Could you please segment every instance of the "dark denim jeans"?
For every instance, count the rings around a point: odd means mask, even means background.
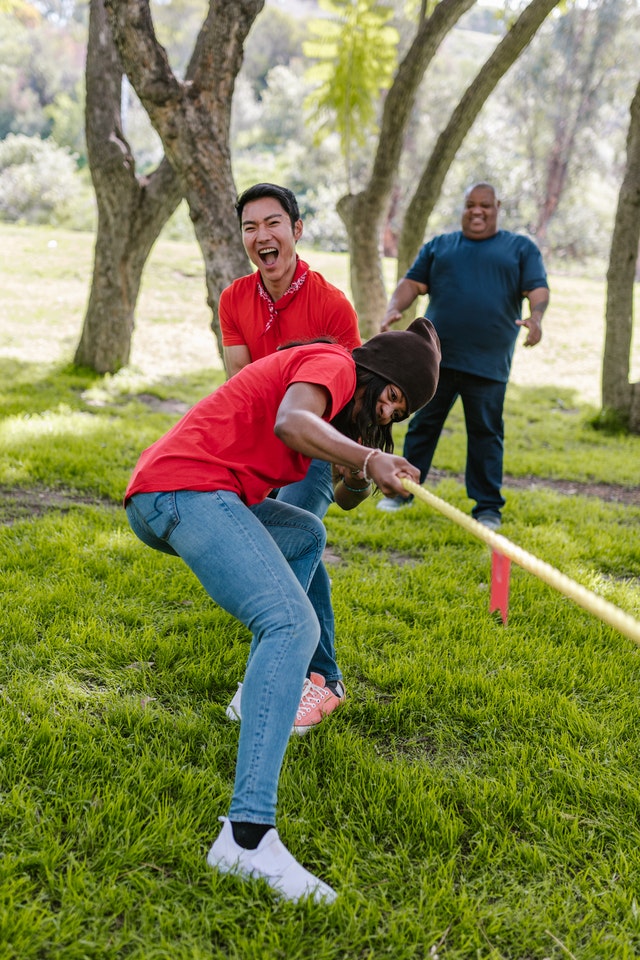
[[[441,368],[438,386],[433,399],[413,416],[410,422],[404,444],[404,456],[421,471],[421,483],[426,479],[445,421],[458,396],[462,401],[467,433],[467,455],[465,475],[467,495],[477,502],[471,513],[475,517],[486,512],[500,514],[505,502],[502,496],[504,430],[503,413],[506,383],[446,368]]]

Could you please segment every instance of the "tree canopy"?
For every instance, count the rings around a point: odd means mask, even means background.
[[[330,16],[309,21],[309,31],[315,38],[303,43],[303,51],[312,64],[306,71],[306,77],[314,86],[305,101],[305,107],[316,132],[315,142],[320,143],[330,132],[337,131],[340,137],[342,154],[345,160],[347,185],[351,183],[351,161],[354,143],[362,148],[371,132],[377,132],[378,104],[381,92],[391,85],[397,62],[398,31],[389,23],[393,14],[391,7],[367,0],[320,0],[320,5]]]

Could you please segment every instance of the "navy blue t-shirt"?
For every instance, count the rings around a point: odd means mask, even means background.
[[[521,319],[523,292],[548,286],[546,274],[539,248],[528,237],[501,230],[491,237],[483,240],[472,240],[457,231],[437,236],[423,246],[405,277],[428,286],[429,300],[426,315],[433,323],[440,339],[442,354],[441,366],[504,382],[508,380],[514,349],[520,328],[515,321]]]

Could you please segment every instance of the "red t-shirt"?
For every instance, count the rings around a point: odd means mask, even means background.
[[[297,481],[305,476],[311,460],[284,444],[273,432],[277,411],[289,385],[299,381],[326,386],[331,398],[322,419],[331,420],[354,395],[356,384],[355,364],[349,352],[337,345],[322,343],[295,347],[275,353],[245,367],[210,395],[199,402],[167,433],[142,453],[126,490],[125,499],[139,492],[162,492],[184,489],[206,491],[221,489],[235,491],[248,506],[261,502],[273,488]]]
[[[252,362],[271,354],[281,345],[298,340],[309,340],[325,336],[332,338],[350,351],[361,344],[356,312],[346,297],[339,289],[327,282],[321,274],[311,271],[306,263],[298,259],[296,270],[289,290],[275,303],[262,285],[259,271],[236,280],[222,292],[219,302],[219,315],[223,346],[227,347],[244,345],[248,347]]]

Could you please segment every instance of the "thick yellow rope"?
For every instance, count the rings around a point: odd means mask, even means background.
[[[410,480],[404,479],[402,483],[406,490],[444,515],[475,536],[485,541],[491,548],[530,572],[621,633],[640,645],[640,623],[628,614],[560,572],[550,565],[519,547],[503,536],[490,530],[475,520]]]

